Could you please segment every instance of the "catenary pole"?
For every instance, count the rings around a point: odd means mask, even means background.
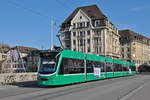
[[[86,61],[86,53],[84,53],[84,69],[85,79],[85,83],[87,80],[87,74]]]
[[[53,17],[51,17],[51,50],[53,50],[53,26],[54,22],[53,21]]]

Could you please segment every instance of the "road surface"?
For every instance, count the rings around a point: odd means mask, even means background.
[[[31,85],[32,83],[18,85],[2,86],[0,89],[0,100],[150,100],[150,75],[138,75],[134,76],[125,77],[110,79],[97,81],[79,84],[72,85],[59,87],[39,87],[37,84]]]

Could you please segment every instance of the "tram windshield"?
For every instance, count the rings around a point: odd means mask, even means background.
[[[46,54],[42,54],[41,59],[40,67],[39,72],[41,74],[51,74],[55,72],[56,72],[58,60],[59,60],[59,54],[57,53],[49,53],[48,55]]]

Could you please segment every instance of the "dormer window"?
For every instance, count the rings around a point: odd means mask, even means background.
[[[76,28],[76,24],[74,22],[73,27]]]
[[[82,19],[82,16],[80,16],[80,19]]]
[[[81,22],[80,24],[79,22],[79,27],[85,27],[85,22]]]
[[[95,16],[91,16],[91,19],[95,19]]]
[[[98,27],[100,27],[100,20],[96,20],[95,22],[95,26]]]

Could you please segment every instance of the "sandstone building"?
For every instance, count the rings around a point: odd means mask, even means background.
[[[145,64],[149,62],[149,41],[150,39],[137,33],[130,30],[119,30],[119,33],[121,37],[120,39],[121,51],[121,59],[134,62],[136,63],[136,68],[137,70],[140,65]]]
[[[150,39],[149,41],[149,65],[150,63]]]
[[[120,47],[119,38],[120,36],[117,29],[108,19],[101,11],[96,5],[90,5],[92,6],[87,6],[76,8],[68,18],[62,23],[61,28],[59,32],[61,33],[61,40],[63,45],[65,49],[69,49],[72,50],[77,51],[104,56],[108,56],[114,58],[119,58],[120,56]]]

